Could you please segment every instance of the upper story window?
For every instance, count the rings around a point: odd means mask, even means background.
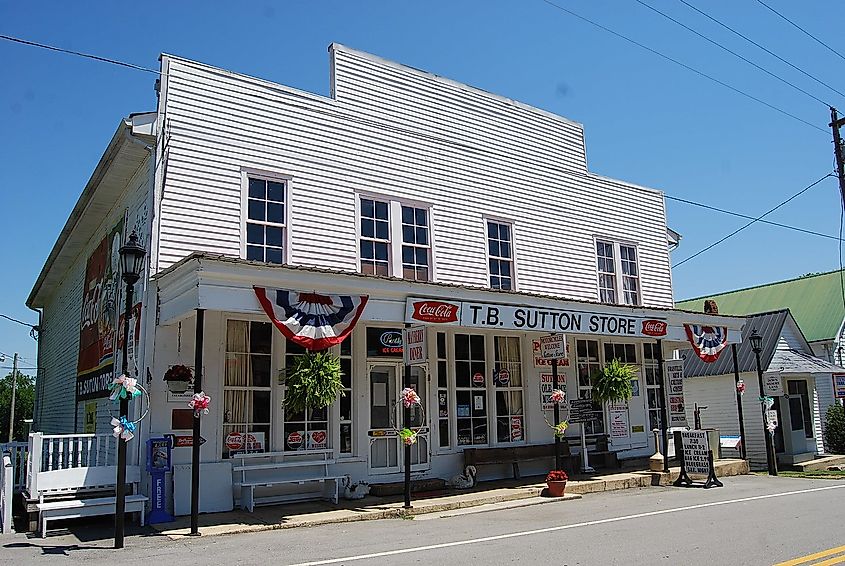
[[[487,225],[490,282],[491,289],[510,290],[514,288],[513,283],[513,254],[511,225],[503,222],[488,220]]]
[[[432,252],[429,208],[411,206],[395,201],[365,197],[361,197],[360,202],[359,248],[361,273],[387,276],[391,275],[414,281],[432,281]]]
[[[287,182],[283,180],[255,177],[250,175],[248,178],[247,201],[246,234],[246,259],[280,264],[285,262],[284,252],[286,233],[286,212]]]
[[[619,303],[627,305],[640,305],[641,301],[637,250],[635,246],[615,243],[608,241],[596,240],[596,247],[599,297],[601,302],[614,304]]]
[[[428,209],[402,205],[402,258],[403,278],[418,281],[429,281],[430,259],[430,244],[428,220]]]
[[[390,249],[390,218],[388,202],[362,198],[360,213],[360,253],[361,271],[366,274],[389,275]]]

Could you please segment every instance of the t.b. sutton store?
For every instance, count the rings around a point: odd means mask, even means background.
[[[297,478],[316,462],[327,477],[344,477],[342,484],[402,482],[403,470],[401,389],[406,385],[402,335],[405,326],[422,326],[423,332],[415,332],[409,382],[421,399],[423,410],[412,411],[417,440],[412,446],[413,479],[450,478],[464,471],[464,449],[552,444],[551,361],[539,355],[537,339],[555,332],[566,336],[568,356],[558,362],[560,384],[568,399],[590,398],[590,376],[613,358],[635,365],[639,369],[630,402],[597,408],[601,419],[568,428],[573,453],[578,453],[582,425],[588,439],[604,438],[619,458],[650,456],[655,451],[652,429],[659,427],[660,359],[671,359],[676,349],[719,351],[727,344],[740,342],[744,319],[655,308],[616,306],[521,293],[401,280],[316,269],[266,265],[217,255],[193,254],[155,276],[151,282],[158,296],[157,325],[148,325],[146,355],[151,406],[146,437],[189,436],[193,412],[185,406],[191,394],[170,392],[162,377],[172,366],[201,364],[203,389],[212,399],[210,413],[202,417],[201,511],[222,510],[241,504],[243,475],[238,472],[238,454],[271,452],[266,461],[281,465],[266,472],[278,478]],[[330,349],[340,357],[344,394],[328,407],[295,414],[284,411],[284,369],[309,346],[322,346],[342,339]],[[190,488],[190,441],[173,448],[175,513],[186,514]],[[331,482],[280,483],[249,495],[269,501],[315,493],[333,497]],[[480,480],[511,477],[510,465],[486,465],[478,468]],[[554,462],[551,458],[523,463],[521,475],[546,473]],[[195,351],[196,343],[203,344],[199,357]],[[560,417],[568,418],[565,403]]]

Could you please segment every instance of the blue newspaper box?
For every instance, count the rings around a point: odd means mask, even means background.
[[[166,473],[172,470],[172,437],[159,437],[147,439],[147,470],[151,475],[151,511],[148,516],[147,524],[151,524],[169,522],[174,520],[173,516],[166,511]]]

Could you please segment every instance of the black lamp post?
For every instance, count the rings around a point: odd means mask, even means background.
[[[130,320],[133,301],[134,287],[140,276],[146,251],[139,241],[137,235],[133,230],[128,240],[119,250],[122,273],[122,278],[126,285],[126,296],[123,327],[122,365],[121,371],[125,376],[128,371],[128,349]],[[126,441],[120,436],[118,442],[118,464],[116,486],[116,494],[114,547],[118,549],[124,547],[125,497],[126,475]],[[128,396],[120,399],[119,417],[128,418],[129,401]]]
[[[769,475],[778,476],[774,449],[772,438],[767,428],[766,407],[765,402],[761,401],[761,408],[766,451],[767,465]],[[749,338],[753,352],[755,353],[758,378],[758,382],[761,399],[766,397],[763,390],[763,373],[761,365],[760,354],[762,350],[762,338],[757,332],[756,328],[754,328]]]

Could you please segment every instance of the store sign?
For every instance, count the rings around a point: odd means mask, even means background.
[[[193,447],[193,435],[173,435],[173,447]],[[206,442],[206,439],[200,436],[200,446]]]
[[[545,359],[557,359],[566,358],[568,353],[566,337],[564,334],[552,334],[550,335],[541,337],[536,340],[540,345],[540,355]]]
[[[551,395],[554,388],[553,376],[549,373],[542,373],[540,376],[540,386],[542,410],[546,411],[553,410],[555,403],[551,401]],[[558,388],[566,393],[566,385],[564,376],[559,376]]]
[[[568,420],[570,424],[580,423],[584,423],[602,419],[602,414],[600,410],[596,410],[591,399],[574,399],[569,401],[569,418]]]
[[[666,379],[669,414],[669,427],[687,427],[685,408],[685,404],[683,381],[684,377],[683,360],[669,360],[664,363],[664,374]]]
[[[503,387],[507,387],[510,382],[510,373],[508,369],[502,368],[495,373],[494,378],[495,383],[499,386]]]
[[[459,324],[464,327],[491,328],[545,332],[571,332],[579,334],[607,335],[629,337],[662,336],[666,334],[667,328],[665,321],[628,315],[576,310],[567,310],[467,302],[452,302],[412,297],[407,299],[405,321],[410,323],[419,322],[434,324]]]
[[[692,430],[688,431],[681,431],[683,458],[686,473],[693,474],[709,475],[710,471],[709,456],[710,449],[707,436],[707,431],[701,430]]]
[[[549,358],[543,358],[541,354],[541,345],[539,340],[532,340],[532,350],[533,364],[535,368],[550,368],[553,360]],[[567,353],[565,358],[557,359],[557,363],[558,367],[569,367],[570,365],[568,343],[567,346]]]
[[[763,391],[765,396],[774,397],[784,396],[782,377],[780,373],[764,373]]]
[[[840,373],[838,374],[832,374],[834,389],[834,394],[836,398],[840,398],[845,399],[845,374]]]
[[[366,337],[367,353],[368,357],[403,357],[403,333],[402,329],[392,328],[384,328],[368,327],[366,330]]]
[[[404,344],[403,359],[405,365],[413,365],[422,364],[427,362],[427,334],[425,326],[415,326],[403,330],[404,336]]]
[[[224,443],[231,452],[241,452],[248,453],[265,451],[264,440],[264,433],[257,432],[251,433],[231,432],[225,438]]]

